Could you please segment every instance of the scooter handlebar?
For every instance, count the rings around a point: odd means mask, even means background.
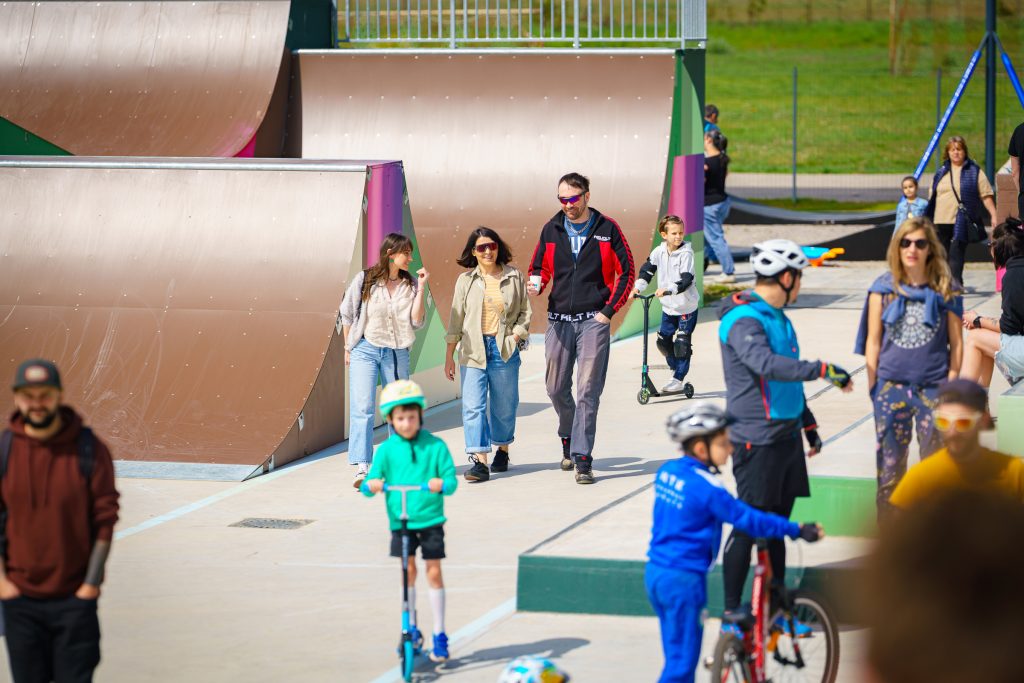
[[[396,491],[429,491],[429,484],[404,485],[390,484],[385,483],[383,487],[383,492]]]

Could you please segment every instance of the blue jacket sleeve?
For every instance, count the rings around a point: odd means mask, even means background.
[[[807,361],[791,358],[774,353],[770,346],[767,336],[761,323],[754,318],[745,318],[736,321],[728,333],[728,343],[736,353],[741,362],[753,372],[770,380],[783,381],[810,381],[822,377],[823,364],[818,361]]]
[[[709,495],[708,506],[714,516],[721,521],[726,522],[754,537],[763,537],[780,538],[786,536],[793,538],[799,537],[800,525],[777,515],[758,510],[735,498],[726,489],[709,487]]]

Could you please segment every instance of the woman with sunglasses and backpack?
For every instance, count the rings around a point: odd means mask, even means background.
[[[875,419],[878,484],[877,503],[879,522],[884,522],[892,510],[890,496],[906,471],[910,443],[915,421],[921,460],[941,448],[940,435],[935,431],[932,413],[937,404],[939,385],[959,375],[963,346],[961,329],[962,301],[953,281],[942,245],[931,221],[921,216],[905,220],[894,233],[887,252],[888,271],[871,285],[862,317],[855,352],[864,354]]]
[[[509,264],[513,254],[495,230],[482,226],[472,230],[457,264],[470,270],[461,274],[456,281],[446,339],[445,376],[455,382],[454,352],[458,349],[461,371],[462,414],[466,451],[473,466],[464,473],[468,482],[487,482],[491,472],[506,472],[509,464],[509,446],[514,440],[516,415],[519,399],[518,390],[520,359],[519,351],[528,340],[531,310],[523,274]],[[492,445],[497,447],[493,462],[487,467]]]
[[[999,318],[984,317],[974,310],[966,312],[963,317],[963,326],[968,329],[961,377],[975,381],[987,388],[991,381],[994,367],[998,366],[1009,382],[1015,384],[1024,378],[1024,227],[1019,219],[1009,218],[1006,222],[997,226],[993,232],[990,248],[995,268],[1006,268],[1002,283],[1001,314]]]

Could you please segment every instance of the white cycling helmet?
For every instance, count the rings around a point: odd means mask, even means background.
[[[731,424],[734,420],[726,414],[724,409],[709,402],[702,402],[690,407],[684,408],[670,415],[666,422],[666,428],[670,439],[678,443],[682,444],[691,439],[716,433]]]
[[[523,656],[515,659],[506,666],[497,683],[568,683],[571,677],[548,659],[537,656]]]
[[[754,273],[763,277],[774,277],[788,269],[802,270],[808,266],[809,262],[801,247],[791,240],[781,238],[764,241],[753,245],[750,260]]]

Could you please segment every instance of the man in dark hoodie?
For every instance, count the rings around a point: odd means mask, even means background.
[[[97,604],[118,513],[118,499],[111,456],[106,446],[83,426],[81,418],[70,407],[61,405],[62,387],[59,371],[49,360],[27,360],[18,368],[13,386],[16,409],[0,441],[0,593],[11,671],[15,683],[88,682],[100,660]]]
[[[629,246],[618,223],[589,206],[590,180],[578,173],[568,173],[559,180],[557,191],[561,210],[544,225],[530,264],[528,293],[536,297],[551,282],[548,304],[548,326],[545,334],[546,388],[559,420],[558,432],[562,446],[561,470],[576,470],[575,479],[578,484],[593,484],[592,456],[600,398],[603,391],[609,358],[611,317],[627,303],[635,278],[635,267]],[[577,399],[572,396],[573,367],[577,368]]]
[[[782,309],[799,297],[802,271],[809,263],[801,248],[790,240],[774,239],[753,245],[750,261],[757,279],[754,289],[737,293],[721,303],[719,332],[726,387],[727,412],[734,421],[729,433],[733,446],[733,469],[739,499],[751,506],[789,519],[796,498],[811,495],[800,432],[805,433],[812,457],[823,447],[813,416],[806,403],[802,383],[822,378],[846,392],[852,391],[853,381],[845,370],[827,362],[801,360],[796,333]],[[749,567],[754,538],[735,528],[724,549],[723,572],[726,611],[738,608]],[[774,577],[785,577],[785,546],[781,539],[770,539],[768,545]]]

